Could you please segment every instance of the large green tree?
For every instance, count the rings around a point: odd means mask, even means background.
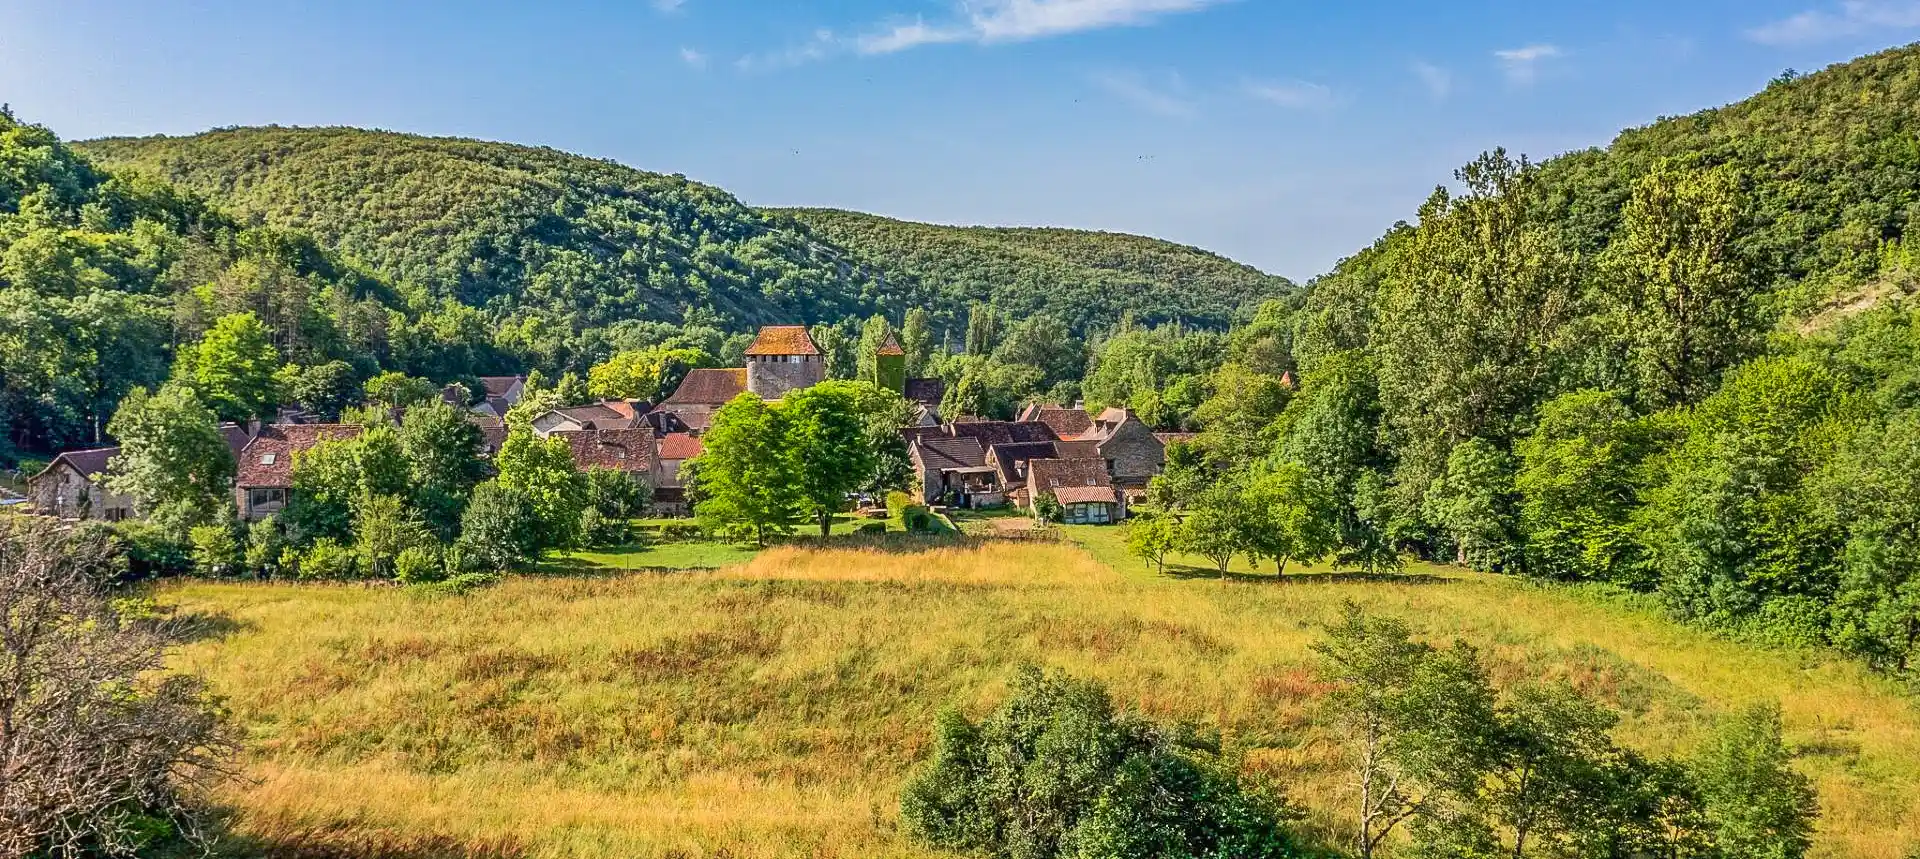
[[[821,538],[829,537],[833,516],[846,507],[850,494],[869,485],[875,472],[876,452],[870,440],[865,402],[876,399],[877,390],[871,383],[828,381],[788,394],[778,408],[788,454],[794,462],[803,511],[818,525]]]
[[[241,421],[270,414],[279,401],[275,374],[281,365],[279,352],[274,346],[271,332],[253,312],[244,312],[220,317],[197,344],[181,351],[174,368],[174,381],[195,390],[222,419]]]
[[[751,393],[742,393],[715,413],[711,428],[705,433],[691,492],[696,497],[695,514],[704,523],[723,530],[741,529],[752,535],[762,545],[769,535],[790,533],[806,502],[800,464],[789,441],[788,416]]]
[[[169,384],[150,396],[144,389],[134,389],[123,401],[107,429],[120,441],[120,453],[114,459],[107,482],[110,489],[134,497],[139,512],[183,540],[192,526],[222,522],[232,511],[231,489],[235,468],[234,458],[212,412],[190,388]]]

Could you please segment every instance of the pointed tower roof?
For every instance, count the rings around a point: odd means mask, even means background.
[[[811,338],[806,327],[799,325],[763,326],[754,341],[744,353],[749,356],[766,355],[819,355],[820,351]]]
[[[904,351],[897,341],[894,334],[889,330],[885,339],[877,350],[877,355],[900,356],[904,356]]]

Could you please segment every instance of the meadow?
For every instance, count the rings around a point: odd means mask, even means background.
[[[1246,751],[1248,764],[1285,782],[1307,829],[1329,839],[1344,829],[1349,798],[1341,740],[1326,729],[1309,645],[1345,599],[1405,618],[1431,640],[1464,639],[1483,648],[1503,679],[1563,678],[1622,712],[1621,740],[1651,753],[1685,753],[1717,712],[1759,698],[1781,701],[1801,768],[1815,779],[1823,805],[1815,856],[1899,859],[1920,843],[1920,712],[1911,698],[1847,660],[1825,654],[1755,650],[1670,624],[1651,611],[1596,596],[1492,576],[1419,568],[1396,578],[1320,573],[1202,578],[1182,566],[1161,577],[1123,554],[1117,529],[1066,529],[1066,542],[898,541],[862,549],[777,546],[715,571],[623,573],[607,559],[589,564],[601,574],[519,578],[457,596],[390,588],[189,582],[166,587],[159,597],[203,632],[178,662],[209,677],[251,737],[245,777],[227,789],[237,852],[277,856],[902,857],[929,855],[903,840],[895,822],[898,784],[926,754],[933,717],[949,705],[978,713],[1000,699],[1014,665],[1029,661],[1104,680],[1124,708],[1213,726]]]

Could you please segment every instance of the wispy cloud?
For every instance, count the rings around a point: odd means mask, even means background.
[[[819,30],[814,39],[800,48],[742,60],[742,67],[790,65],[842,53],[869,55],[892,54],[927,45],[962,43],[987,44],[1028,41],[1114,27],[1146,25],[1166,16],[1196,11],[1233,0],[956,0],[951,18],[932,22],[922,17],[889,21],[850,38]],[[685,0],[660,0],[677,5]]]
[[[807,41],[776,52],[743,56],[734,64],[743,71],[756,71],[789,68],[824,59],[843,49],[844,41],[830,29],[818,29]]]
[[[1448,69],[1423,61],[1416,60],[1412,65],[1412,70],[1421,83],[1435,100],[1444,100],[1452,94],[1454,84],[1453,75]]]
[[[1753,41],[1770,45],[1786,45],[1805,44],[1864,35],[1886,30],[1920,28],[1920,0],[1846,0],[1835,6],[1810,10],[1748,30],[1745,35]]]
[[[1183,82],[1178,75],[1169,75],[1161,82],[1152,82],[1138,73],[1126,72],[1102,72],[1089,75],[1089,80],[1095,85],[1115,96],[1148,112],[1167,117],[1186,118],[1197,114],[1197,107],[1188,96]]]
[[[1529,85],[1538,77],[1538,67],[1543,61],[1561,56],[1562,50],[1553,44],[1536,44],[1520,48],[1495,51],[1494,55],[1501,63],[1510,82],[1517,85]]]
[[[1331,106],[1334,101],[1333,91],[1324,85],[1301,81],[1261,82],[1250,81],[1242,86],[1247,95],[1272,104],[1291,109],[1318,109]]]
[[[678,12],[684,5],[687,0],[651,0],[650,4],[658,11],[665,13],[671,13]]]
[[[705,69],[708,63],[708,57],[699,50],[689,47],[682,47],[679,53],[680,57],[685,64],[696,69]]]

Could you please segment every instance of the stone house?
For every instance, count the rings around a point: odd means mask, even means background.
[[[975,421],[902,428],[900,432],[907,447],[923,500],[927,503],[941,503],[941,494],[953,489],[943,469],[975,469],[987,466],[986,452],[996,445],[1056,441],[1055,434],[1045,424],[1033,422]],[[944,456],[915,456],[913,451],[930,443],[941,443]],[[947,445],[945,440],[970,439],[980,450],[977,463],[972,452],[973,447],[967,444]],[[997,490],[1004,494],[1010,487],[1002,483]],[[970,488],[969,492],[985,492],[984,487]]]
[[[1036,459],[1031,461],[1027,470],[1026,493],[1031,500],[1050,495],[1061,507],[1062,521],[1068,524],[1109,524],[1121,521],[1126,517],[1126,500],[1114,484],[1102,460],[1090,458]],[[1038,504],[1029,507],[1037,512]]]
[[[1084,409],[1034,403],[1022,411],[1020,419],[1047,424],[1063,440],[1093,442],[1099,458],[1105,461],[1115,486],[1131,500],[1143,499],[1149,480],[1164,469],[1166,442],[1128,409],[1110,407],[1095,415],[1089,415]]]
[[[626,429],[647,425],[645,417],[652,409],[652,404],[642,401],[613,400],[551,410],[536,417],[531,425],[536,436],[543,438],[555,432],[603,429]]]
[[[28,479],[28,496],[33,509],[41,514],[66,519],[96,519],[111,522],[120,521],[135,516],[132,497],[109,491],[104,484],[104,478],[113,459],[119,452],[119,447],[104,447],[95,449],[65,452],[58,455],[42,470]]]
[[[656,445],[653,473],[653,503],[656,514],[675,516],[689,515],[692,511],[685,495],[685,485],[679,473],[686,462],[699,456],[703,449],[701,439],[689,433],[679,432],[659,436]]]
[[[261,427],[236,458],[235,502],[240,518],[249,522],[263,519],[282,510],[286,505],[291,487],[291,474],[295,459],[321,442],[358,438],[363,428],[356,424],[275,424]]]

